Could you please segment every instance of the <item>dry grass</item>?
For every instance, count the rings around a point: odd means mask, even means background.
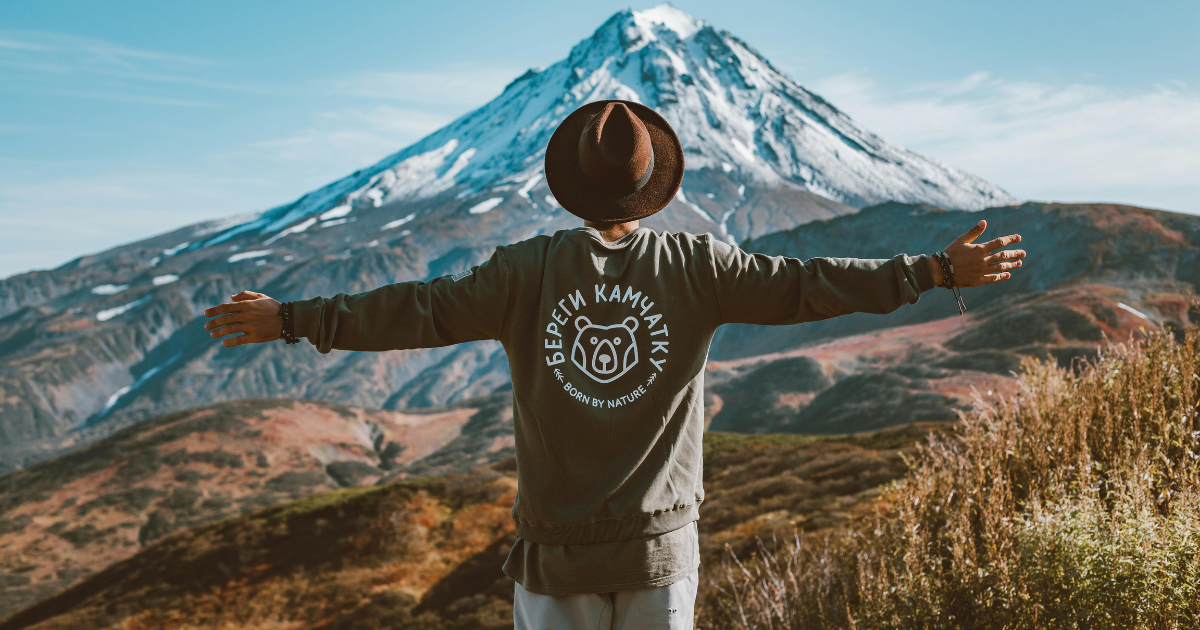
[[[1074,373],[1039,363],[1027,364],[1018,395],[1005,400],[980,401],[963,423],[961,434],[931,436],[906,479],[889,488],[885,510],[839,533],[760,545],[759,553],[744,563],[732,558],[721,571],[711,571],[699,605],[699,624],[708,628],[1200,628],[1200,390],[1200,342],[1191,331],[1178,343],[1168,334],[1153,334],[1142,342],[1107,346],[1099,359]]]

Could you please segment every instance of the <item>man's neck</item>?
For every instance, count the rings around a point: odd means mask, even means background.
[[[600,223],[589,221],[585,221],[585,226],[597,230],[606,242],[611,242],[619,239],[639,228],[639,220],[619,223]]]

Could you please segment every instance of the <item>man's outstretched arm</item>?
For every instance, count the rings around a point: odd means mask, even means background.
[[[820,320],[856,312],[883,314],[892,312],[904,304],[916,302],[921,293],[943,283],[942,270],[933,257],[901,255],[889,260],[818,258],[807,260],[748,253],[715,240],[712,249],[717,295],[723,323],[742,323],[778,325]],[[1023,250],[996,251],[1021,240],[1020,235],[1009,235],[981,244],[973,244],[986,228],[986,222],[981,222],[952,242],[945,250],[953,265],[956,284],[962,288],[1003,281],[1011,277],[1010,270],[1022,266]]]
[[[296,336],[305,337],[323,353],[335,349],[376,351],[441,346],[483,339],[498,339],[502,331],[507,310],[508,288],[508,269],[503,254],[498,250],[490,260],[463,275],[439,277],[427,282],[397,283],[355,295],[339,294],[331,298],[317,298],[293,303]],[[245,291],[232,297],[233,301],[207,309],[204,316],[213,318],[204,325],[213,338],[225,337],[221,343],[227,347],[251,343],[261,343],[279,339],[283,330],[279,302],[261,293]]]

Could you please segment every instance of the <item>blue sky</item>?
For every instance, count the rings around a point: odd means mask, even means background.
[[[505,2],[227,2],[181,3],[128,1],[78,2],[6,0],[0,4],[0,277],[44,267],[196,221],[280,204],[387,155],[490,99],[525,68],[552,64],[626,3]],[[1200,214],[1200,2],[1012,1],[1001,3],[961,2],[678,0],[674,5],[746,40],[781,68],[877,133],[919,152],[981,175],[1025,199],[1120,202]]]

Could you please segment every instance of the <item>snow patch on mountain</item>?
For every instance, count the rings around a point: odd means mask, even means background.
[[[139,388],[151,378],[157,374],[164,368],[169,366],[181,357],[183,353],[177,353],[162,364],[152,367],[147,370],[130,385],[120,388],[109,397],[101,411],[97,414],[96,419],[102,418],[107,415],[122,397]]]
[[[527,200],[531,201],[530,194],[531,190],[542,180],[544,174],[538,172],[528,179],[522,187],[517,192],[517,194]]]
[[[704,210],[694,203],[688,200],[682,188],[677,191],[675,198],[676,198],[705,219],[710,222],[716,223],[711,216]]]
[[[302,222],[287,228],[279,232],[274,236],[263,242],[263,245],[269,245],[290,234],[301,233],[313,225],[318,221],[318,217],[310,217]]]
[[[1122,309],[1144,320],[1148,321],[1152,321],[1146,314],[1126,304],[1117,301],[1117,306]]]
[[[321,221],[327,221],[338,218],[344,217],[352,211],[352,206],[349,204],[343,204],[323,213],[319,217]]]
[[[475,205],[468,210],[469,214],[477,215],[486,213],[500,205],[503,201],[503,197],[496,197],[494,198],[490,198],[482,202]]]
[[[381,230],[390,230],[412,221],[416,217],[416,213],[412,213],[400,219],[389,222],[381,226]]]
[[[96,313],[95,317],[97,321],[104,322],[112,319],[144,304],[150,300],[152,296],[147,295],[139,299],[113,308],[102,310]]]
[[[114,295],[123,291],[129,288],[128,284],[117,285],[113,284],[104,284],[93,287],[90,293],[97,295]]]
[[[677,37],[682,40],[690,37],[700,30],[705,24],[668,3],[664,3],[648,10],[632,13],[634,24],[643,32],[653,33],[656,28],[661,26],[674,32]]]
[[[264,257],[269,255],[274,252],[274,249],[268,249],[264,250],[257,250],[239,253],[232,255],[227,258],[227,263],[234,263],[244,260]]]

